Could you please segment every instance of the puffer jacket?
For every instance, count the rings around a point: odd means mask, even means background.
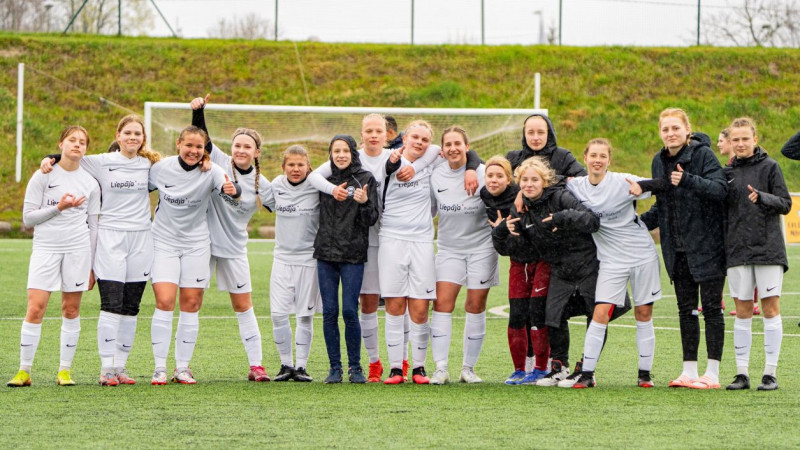
[[[513,170],[517,168],[522,162],[531,157],[536,156],[543,157],[557,174],[566,177],[574,177],[588,175],[583,167],[575,158],[569,150],[557,146],[556,134],[551,121],[548,116],[541,114],[534,114],[525,119],[537,116],[542,118],[546,121],[548,128],[547,142],[541,150],[535,151],[528,146],[525,136],[524,127],[522,133],[522,150],[517,150],[509,151],[506,156],[511,164]]]
[[[782,154],[789,159],[800,160],[800,132],[798,132],[787,141],[784,145],[781,150]]]
[[[741,159],[736,157],[724,170],[728,183],[726,232],[725,234],[726,246],[727,267],[746,265],[780,265],[788,271],[788,265],[783,234],[781,228],[779,215],[788,214],[791,209],[792,201],[778,163],[767,155],[763,149],[757,147],[752,157]],[[752,203],[749,199],[750,192],[749,185],[758,193],[758,202]]]
[[[492,231],[492,239],[494,248],[500,255],[508,256],[514,261],[526,264],[535,262],[539,260],[538,251],[533,243],[521,237],[511,235],[506,227],[497,226]],[[519,217],[513,202],[520,190],[518,185],[511,183],[504,192],[495,197],[489,192],[485,186],[480,191],[481,198],[486,208],[487,217],[491,222],[496,222],[498,212],[505,218]]]
[[[689,143],[674,157],[669,157],[668,149],[664,148],[653,158],[651,169],[653,180],[660,180],[664,188],[661,192],[654,191],[656,203],[640,217],[650,230],[659,228],[663,259],[669,276],[673,277],[676,251],[679,247],[685,252],[691,274],[696,283],[718,278],[724,278],[726,274],[724,228],[725,204],[727,193],[727,182],[720,163],[710,147],[710,140],[706,134],[698,133],[693,135]],[[670,174],[676,170],[679,163],[685,174],[677,187],[670,183]]]
[[[378,204],[377,184],[371,173],[362,168],[354,139],[347,135],[337,135],[332,139],[328,154],[335,140],[341,140],[347,143],[351,152],[351,163],[346,169],[339,169],[330,157],[331,176],[326,179],[336,185],[347,183],[348,198],[341,202],[330,195],[320,193],[320,212],[319,229],[314,242],[314,258],[331,262],[357,264],[367,262],[368,238],[369,227],[376,223],[380,212]],[[357,203],[353,198],[354,190],[368,185],[368,201],[362,204]]]

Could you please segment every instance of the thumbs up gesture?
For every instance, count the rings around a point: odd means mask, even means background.
[[[672,172],[670,178],[671,178],[671,182],[674,186],[678,186],[680,183],[682,179],[684,171],[680,164],[677,164],[677,170]]]
[[[347,183],[345,182],[335,187],[332,193],[332,196],[338,201],[343,201],[347,199],[348,195],[346,187],[347,187]]]
[[[203,109],[208,102],[210,98],[210,93],[205,95],[205,97],[198,97],[192,100],[190,104],[191,108],[194,110]]]
[[[237,191],[235,186],[234,185],[230,180],[227,174],[225,174],[225,183],[223,183],[222,187],[222,191],[226,194],[230,196],[234,196],[235,195]]]
[[[748,189],[750,193],[749,192],[748,199],[754,204],[758,202],[759,196],[759,192],[756,190],[750,185],[747,185]]]
[[[629,183],[630,187],[629,190],[629,194],[635,197],[642,195],[643,191],[639,183],[626,178],[625,181]]]
[[[354,193],[354,199],[357,203],[362,204],[366,203],[368,200],[368,186],[366,183],[362,188],[356,189]]]

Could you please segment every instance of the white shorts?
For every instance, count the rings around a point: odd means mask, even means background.
[[[274,260],[270,278],[270,309],[272,313],[287,315],[292,314],[299,316],[311,316],[322,309],[322,304],[318,281],[317,266],[289,265]]]
[[[375,294],[380,295],[379,271],[378,260],[379,246],[368,246],[368,259],[364,266],[364,270],[360,294]]]
[[[226,291],[233,294],[250,293],[252,290],[249,261],[246,255],[236,258],[226,258],[211,256],[209,268],[209,273],[213,274],[216,267],[216,274],[218,289],[220,291]],[[210,287],[210,278],[205,287]]]
[[[746,265],[732,267],[727,269],[727,273],[729,284],[730,296],[742,300],[753,300],[754,294],[754,290],[758,288],[758,295],[760,299],[781,295],[782,283],[784,273],[783,266],[779,265]]]
[[[57,291],[68,292],[77,292],[86,291],[88,287],[91,269],[91,254],[90,250],[67,253],[53,253],[34,250],[30,257],[27,289],[36,289],[51,292]]]
[[[633,302],[634,306],[646,305],[659,300],[662,296],[660,278],[660,272],[659,259],[631,268],[607,268],[601,261],[597,279],[595,299],[596,303],[612,303],[618,306],[624,306],[628,283],[630,281]]]
[[[436,280],[433,242],[417,242],[395,239],[390,237],[380,236],[378,263],[381,268],[379,275],[381,295],[386,298],[395,297],[407,297],[417,299],[436,300]]]
[[[123,282],[138,282],[147,281],[151,274],[154,246],[150,230],[132,231],[124,231],[104,229],[98,229],[96,254],[94,264],[95,276],[99,279]]]
[[[206,288],[210,275],[210,246],[206,246],[186,249],[180,249],[168,247],[155,242],[151,279],[152,283],[166,282],[178,285],[183,288]]]
[[[478,254],[465,254],[440,252],[436,253],[435,262],[437,281],[449,282],[465,286],[470,290],[485,289],[499,285],[499,271],[498,256],[497,252]]]

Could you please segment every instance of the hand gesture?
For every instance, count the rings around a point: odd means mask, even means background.
[[[55,159],[46,157],[41,161],[40,165],[40,169],[43,174],[46,174],[51,172],[55,163]]]
[[[517,217],[506,220],[506,224],[510,234],[514,236],[517,236],[521,235],[516,231],[516,222],[519,222],[520,218],[518,217]]]
[[[405,147],[405,145],[404,145],[399,148],[392,150],[392,151],[389,158],[392,163],[397,163],[400,159],[404,151]]]
[[[748,199],[754,204],[758,202],[759,194],[760,193],[756,190],[750,185],[747,185],[748,189],[750,192],[749,196],[748,194]]]
[[[335,187],[331,195],[338,201],[345,201],[348,197],[348,193],[346,188],[348,184],[345,182],[340,185]]]
[[[356,189],[354,192],[354,199],[357,203],[362,204],[366,203],[368,200],[368,186],[366,183],[362,188]]]
[[[553,214],[551,213],[550,215],[542,220],[542,223],[547,223],[552,222],[553,218]],[[552,232],[556,232],[558,228],[557,227],[553,227]]]
[[[194,110],[203,109],[208,102],[210,97],[210,93],[203,97],[198,97],[192,100],[190,104],[191,108]]]
[[[629,190],[629,194],[635,197],[642,195],[643,191],[639,183],[626,178],[625,180],[628,182],[630,186]]]
[[[464,177],[464,187],[468,195],[471,196],[475,194],[477,190],[478,186],[478,178],[475,170],[466,170]]]
[[[229,196],[232,196],[236,194],[236,188],[232,182],[230,180],[227,174],[225,174],[225,183],[223,183],[222,188],[222,192],[223,192]]]
[[[58,211],[63,211],[66,209],[81,206],[84,202],[87,196],[76,197],[72,194],[66,192],[62,197],[57,205]]]
[[[411,180],[416,175],[415,170],[411,164],[400,169],[397,173],[397,179],[402,182],[407,182]]]
[[[523,212],[525,211],[525,207],[523,201],[523,196],[521,191],[518,193],[514,202],[514,206],[515,206],[518,212]]]
[[[683,176],[683,172],[684,172],[680,164],[677,165],[677,170],[672,172],[670,176],[672,185],[677,186],[679,185],[681,181]]]
[[[492,220],[488,219],[487,220],[489,224],[490,224],[492,228],[495,228],[501,223],[505,220],[501,215],[500,211],[497,211],[497,220],[493,222]]]

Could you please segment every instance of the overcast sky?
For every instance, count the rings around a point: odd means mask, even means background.
[[[595,45],[679,46],[692,45],[696,41],[697,0],[562,0],[562,41],[564,45],[590,46]],[[297,40],[317,39],[324,42],[368,42],[409,43],[411,38],[411,0],[278,0],[278,26],[280,39]],[[540,19],[545,36],[550,28],[558,29],[559,0],[485,0],[485,39],[487,44],[536,44],[540,38]],[[481,0],[415,0],[415,44],[464,43],[479,44],[481,40]],[[220,19],[255,14],[274,24],[275,0],[155,0],[170,25],[184,37],[208,37],[208,32]],[[703,16],[718,14],[727,0],[703,0]],[[157,15],[150,35],[166,35],[170,32]]]

